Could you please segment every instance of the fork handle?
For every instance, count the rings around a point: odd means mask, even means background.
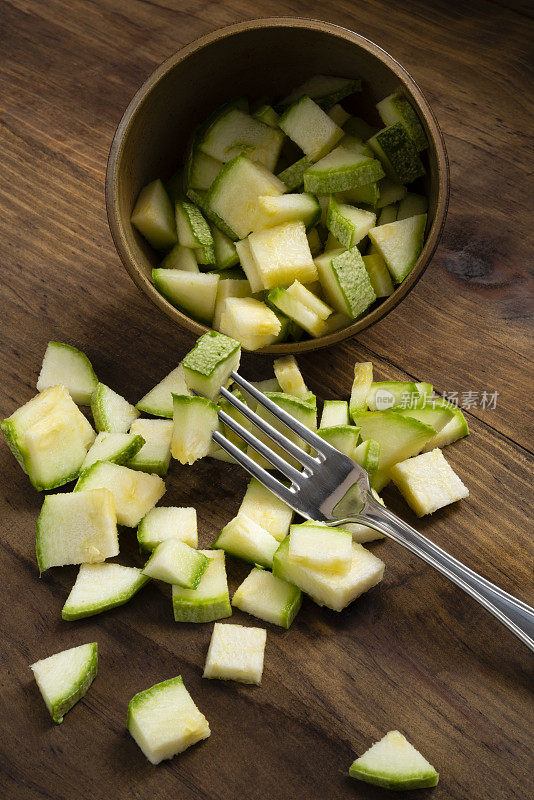
[[[343,522],[357,522],[362,523],[382,533],[398,542],[448,578],[477,601],[515,634],[530,650],[534,651],[534,609],[493,584],[459,561],[374,500],[370,495],[364,511],[361,515],[342,521],[337,519],[335,524],[339,526]]]

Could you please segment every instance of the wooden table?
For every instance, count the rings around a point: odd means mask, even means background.
[[[477,392],[479,403],[467,412],[472,435],[446,450],[447,457],[471,490],[470,498],[419,523],[422,531],[503,588],[528,599],[531,554],[527,520],[530,485],[528,431],[532,383],[527,364],[527,267],[530,255],[529,182],[527,52],[530,27],[526,2],[387,2],[236,0],[220,3],[131,0],[4,0],[1,6],[0,170],[1,284],[0,414],[5,416],[32,396],[47,341],[69,341],[88,353],[101,379],[134,401],[174,366],[192,343],[139,294],[118,261],[106,224],[103,189],[106,160],[114,129],[135,89],[167,55],[204,32],[239,19],[281,13],[319,17],[351,28],[382,45],[411,71],[431,101],[445,134],[452,167],[451,206],[443,240],[425,276],[401,306],[358,339],[300,360],[307,381],[323,398],[348,395],[354,360],[373,360],[378,377],[431,380],[438,391]],[[384,582],[339,615],[307,602],[289,632],[269,627],[262,687],[203,681],[201,674],[212,627],[174,624],[167,589],[151,584],[126,607],[77,623],[62,623],[60,611],[77,569],[53,569],[39,579],[34,554],[34,527],[43,497],[33,490],[3,443],[0,447],[1,474],[0,593],[3,645],[0,651],[0,795],[7,800],[161,800],[173,797],[218,800],[301,800],[384,797],[388,794],[348,779],[351,759],[392,728],[400,728],[442,773],[433,800],[525,800],[532,796],[527,650],[486,612],[417,559],[386,541],[371,546],[387,563]],[[150,766],[125,730],[126,708],[133,693],[180,673],[212,726],[212,738],[159,767]],[[190,468],[172,466],[165,503],[198,507],[201,545],[207,545],[238,507],[246,479],[237,468],[206,460]],[[34,660],[93,639],[100,644],[100,674],[90,691],[58,727],[52,724],[27,666]],[[271,375],[271,359],[244,357],[243,374],[259,378]],[[132,531],[121,536],[121,563],[140,564]],[[232,561],[228,571],[232,590],[248,570]],[[385,497],[407,520],[413,517],[392,490]],[[496,408],[481,408],[482,391],[499,392]],[[237,612],[233,620],[253,625],[254,620]]]

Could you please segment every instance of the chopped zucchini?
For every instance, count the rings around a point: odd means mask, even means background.
[[[213,317],[219,277],[213,274],[187,272],[176,269],[152,269],[152,276],[155,287],[171,304],[190,315],[204,322],[210,323]]]
[[[349,531],[338,528],[332,528],[322,525],[314,525],[312,521],[305,524],[292,525],[290,529],[288,557],[288,562],[306,566],[312,569],[344,575],[349,572],[352,562],[352,535]]]
[[[213,239],[215,256],[215,263],[220,270],[225,270],[230,268],[239,264],[239,257],[233,240],[213,224],[210,227]]]
[[[173,394],[173,432],[171,444],[171,455],[182,464],[192,464],[199,459],[207,456],[211,445],[211,436],[218,426],[217,405],[204,397]]]
[[[427,401],[422,404],[418,403],[416,407],[410,406],[406,408],[397,408],[396,410],[399,414],[412,417],[434,428],[438,434],[455,418],[455,406],[440,398],[437,399]]]
[[[220,160],[213,158],[202,151],[194,144],[190,152],[187,165],[187,187],[198,190],[208,190],[224,165]]]
[[[351,319],[342,313],[336,312],[329,317],[325,322],[325,327],[323,335],[326,336],[350,325],[352,321]]]
[[[191,547],[196,549],[198,545],[197,520],[196,510],[191,507],[155,507],[150,510],[139,523],[137,530],[137,537],[140,550],[145,551],[153,551],[158,544],[170,538],[185,542]]]
[[[185,357],[182,362],[186,384],[190,391],[202,395],[210,400],[215,400],[219,395],[221,387],[226,385],[232,371],[238,371],[241,353],[241,346],[240,342],[216,331],[209,331],[198,339],[194,347]]]
[[[381,130],[368,140],[368,144],[381,162],[388,177],[393,180],[403,184],[410,183],[425,174],[425,169],[412,140],[401,123],[397,123]]]
[[[248,239],[252,256],[257,266],[264,289],[271,289],[278,286],[287,287],[295,280],[299,280],[304,283],[316,280],[318,276],[310,250],[306,234],[305,226],[302,221],[298,220],[250,234]]]
[[[145,442],[139,451],[126,463],[129,468],[157,474],[163,477],[167,474],[170,462],[171,452],[170,452],[173,429],[173,421],[164,419],[153,420],[149,419],[137,419],[131,424],[130,433],[140,435]]]
[[[263,291],[265,288],[263,284],[263,278],[252,252],[249,239],[247,238],[240,241],[236,242],[236,248],[240,261],[241,266],[244,271],[250,285],[251,292],[255,294]]]
[[[165,377],[136,404],[136,408],[141,412],[150,414],[156,416],[172,419],[173,413],[173,405],[172,394],[189,394],[186,384],[182,365],[180,364]]]
[[[360,118],[355,116],[353,116],[344,123],[343,127],[345,132],[350,135],[357,137],[362,141],[367,141],[377,130]]]
[[[232,624],[215,623],[206,659],[203,677],[211,679],[233,680],[248,684],[260,684],[263,670],[264,654],[267,632],[263,629]]]
[[[373,244],[384,259],[392,277],[395,283],[401,283],[411,271],[415,265],[423,248],[427,217],[426,213],[401,220],[381,225],[369,231],[369,236]]]
[[[287,294],[304,305],[316,314],[322,320],[327,320],[333,312],[333,309],[317,296],[317,291],[322,291],[322,287],[319,281],[313,283],[306,286],[302,285],[299,281],[295,280],[287,289]]]
[[[359,243],[368,234],[369,230],[375,226],[376,220],[376,215],[372,212],[343,203],[339,204],[334,195],[331,195],[327,214],[327,226],[329,230],[347,251]]]
[[[305,330],[313,337],[319,337],[323,335],[325,330],[325,322],[315,311],[290,294],[288,290],[279,287],[270,291],[267,298],[269,303],[279,310]]]
[[[425,132],[417,114],[410,102],[403,96],[401,92],[396,92],[385,98],[377,104],[377,109],[385,126],[390,126],[397,123],[401,123],[410,137],[413,141],[417,150],[422,151],[428,147],[428,140]]]
[[[128,433],[111,433],[103,432],[98,434],[93,444],[89,450],[81,466],[80,471],[83,471],[98,461],[109,461],[119,464],[126,464],[144,446],[145,440],[142,435],[138,435],[132,432]]]
[[[88,490],[99,489],[108,489],[113,496],[116,510],[117,522],[128,527],[136,527],[149,510],[159,501],[166,491],[164,482],[160,476],[136,471],[124,466],[101,461],[94,464],[82,474],[75,486],[73,491],[85,494]]]
[[[354,375],[349,404],[349,408],[351,416],[354,421],[354,415],[358,412],[367,410],[367,399],[373,380],[373,367],[372,362],[357,362],[354,366]]]
[[[83,405],[90,405],[91,395],[99,383],[90,361],[85,354],[76,348],[66,344],[57,342],[49,342],[46,349],[36,387],[39,392],[61,384],[66,388],[75,403]]]
[[[363,314],[376,298],[371,282],[361,255],[357,246],[348,251],[342,252],[334,250],[319,256],[315,261],[318,270],[321,283],[327,300],[334,309],[350,318],[354,319]]]
[[[321,208],[315,196],[307,193],[297,193],[278,196],[262,196],[258,198],[257,211],[253,230],[258,231],[291,222],[302,221],[308,230],[316,224],[321,214]]]
[[[403,381],[383,381],[372,383],[366,398],[367,407],[372,411],[383,410],[396,407],[407,407],[410,403],[418,398],[419,394],[415,383]]]
[[[194,250],[177,243],[164,258],[160,265],[160,269],[173,269],[182,270],[186,272],[198,273],[199,269],[197,259]]]
[[[390,296],[394,292],[394,287],[386,264],[382,256],[378,253],[374,253],[363,256],[363,260],[371,282],[375,295],[379,298]]]
[[[430,514],[443,507],[468,496],[470,492],[453,470],[440,449],[436,449],[394,464],[390,470],[390,477],[401,492],[409,505],[419,517]]]
[[[174,211],[170,200],[162,181],[158,179],[149,184],[142,189],[135,204],[131,217],[131,222],[155,250],[167,250],[173,247],[177,242],[176,225]]]
[[[354,451],[351,457],[367,471],[370,477],[372,477],[378,469],[380,454],[380,443],[372,439],[367,439],[359,444]]]
[[[107,563],[81,564],[76,580],[62,610],[62,619],[66,621],[73,621],[95,615],[125,604],[148,582],[149,578],[143,575],[140,569],[105,562]]]
[[[312,166],[313,163],[311,159],[306,156],[304,156],[289,166],[277,175],[277,176],[285,185],[287,191],[293,191],[301,186],[304,181],[304,174],[308,168]]]
[[[308,390],[294,356],[285,356],[274,360],[273,366],[275,375],[282,392],[296,396],[300,396],[307,395]]]
[[[395,204],[402,200],[407,194],[407,189],[403,184],[395,182],[386,177],[385,177],[378,182],[379,195],[379,199],[377,204],[377,208],[383,208],[392,204]]]
[[[269,571],[259,568],[254,568],[236,590],[232,599],[232,605],[237,608],[258,618],[287,629],[290,627],[301,606],[302,600],[301,591],[295,586],[275,576]]]
[[[196,589],[190,589],[173,585],[172,590],[172,598],[174,617],[175,621],[198,623],[209,622],[219,619],[226,618],[232,615],[228,589],[225,565],[225,553],[221,550],[202,550],[198,552],[206,556],[210,562]]]
[[[271,344],[276,341],[282,327],[281,321],[272,309],[268,308],[266,304],[253,298],[242,298],[228,297],[225,301],[221,312],[220,325],[221,332],[240,341],[245,349],[252,351]]]
[[[352,559],[349,571],[344,575],[320,571],[289,561],[289,548],[290,536],[283,540],[274,556],[273,563],[273,574],[297,586],[319,605],[324,606],[336,611],[341,611],[363,593],[379,583],[383,576],[385,564],[358,543],[352,542]]]
[[[274,169],[277,162],[284,137],[281,131],[270,126],[237,108],[228,108],[225,112],[219,115],[207,128],[199,138],[198,143],[200,150],[218,161],[225,163],[230,161],[241,154],[245,154],[252,161],[270,170]]]
[[[177,232],[179,243],[185,247],[193,249],[199,264],[215,264],[215,254],[213,237],[209,226],[198,207],[187,200],[176,202],[175,208]]]
[[[182,587],[193,589],[197,587],[210,562],[206,556],[182,541],[175,538],[168,538],[157,545],[142,570],[144,576]]]
[[[236,298],[250,297],[252,293],[250,284],[247,278],[242,279],[232,279],[220,280],[217,291],[217,295],[214,315],[213,320],[213,327],[216,331],[220,329],[221,318],[225,305],[225,300],[230,297],[238,297]]]
[[[306,81],[300,86],[293,90],[279,105],[283,107],[286,107],[305,95],[311,98],[323,108],[330,108],[351,94],[361,91],[361,80],[330,76],[320,75],[316,75]]]
[[[359,428],[348,424],[346,425],[339,425],[326,427],[318,429],[318,435],[337,450],[350,458],[354,459],[356,449],[360,440]]]
[[[454,416],[437,435],[428,441],[423,448],[424,453],[437,447],[440,448],[452,443],[469,434],[468,424],[460,408],[454,405],[450,407],[453,412]]]
[[[396,219],[400,220],[426,213],[428,209],[428,199],[426,196],[414,193],[407,193],[405,197],[399,202],[398,210]]]
[[[278,541],[282,541],[289,531],[289,527],[293,519],[294,511],[253,477],[249,483],[237,515],[242,514],[256,523],[263,529],[269,533]]]
[[[313,228],[312,230],[308,231],[307,236],[308,242],[312,256],[314,258],[321,253],[322,247],[322,243],[318,233],[317,228]]]
[[[326,156],[307,169],[304,174],[304,185],[305,191],[315,194],[329,194],[354,189],[378,180],[384,176],[384,172],[379,161],[364,154],[359,153],[341,146],[338,146]]]
[[[366,185],[342,192],[336,193],[336,199],[341,203],[360,206],[365,205],[373,207],[377,206],[380,195],[379,188],[379,182],[373,181]]]
[[[91,398],[91,410],[97,432],[123,433],[127,432],[135,419],[139,418],[139,411],[124,398],[104,384],[99,382]]]
[[[266,103],[259,106],[252,116],[256,119],[273,128],[278,128],[279,114],[275,111],[273,107]]]
[[[279,125],[286,135],[299,146],[302,151],[313,161],[318,160],[331,151],[336,144],[343,136],[343,130],[312,100],[306,96],[302,96],[286,110],[280,118]]]
[[[311,404],[306,398],[293,396],[283,393],[265,393],[273,402],[311,430],[317,430],[317,417],[316,406]],[[309,450],[308,445],[296,434],[290,430],[261,405],[256,408],[256,413],[305,451]],[[287,454],[287,452],[277,445],[264,433],[255,431],[258,438],[282,457],[297,468],[301,468],[301,464]],[[247,453],[258,463],[268,469],[274,467],[249,446]]]
[[[119,546],[117,532],[117,520],[112,493],[104,488],[91,487],[94,491],[88,491],[81,495],[72,493],[49,495],[44,500],[36,527],[36,547],[37,561],[41,573],[51,567],[72,564],[100,562],[119,554]]]
[[[339,400],[329,400],[324,401],[322,415],[320,424],[320,428],[326,428],[336,426],[345,426],[349,425],[349,414],[347,401]]]
[[[272,567],[272,558],[279,544],[276,538],[240,511],[222,530],[212,544],[210,548],[223,550],[228,554],[240,559],[269,568]]]
[[[413,747],[399,731],[390,731],[378,742],[374,744],[360,757],[353,762],[349,770],[350,776],[370,784],[397,791],[433,787],[438,784],[439,774],[429,762]]]
[[[58,724],[62,722],[65,714],[85,695],[97,674],[98,649],[96,641],[62,651],[35,663],[31,666],[35,679],[48,710],[54,722]]]

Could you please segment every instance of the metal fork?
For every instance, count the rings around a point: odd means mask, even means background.
[[[220,421],[291,481],[289,487],[265,469],[218,431],[213,434],[213,440],[253,476],[278,497],[305,518],[326,522],[332,526],[350,527],[351,523],[362,523],[396,541],[428,563],[476,600],[506,626],[528,647],[534,651],[534,609],[488,581],[447,553],[379,503],[372,495],[367,472],[350,458],[342,454],[320,437],[278,406],[234,371],[230,376],[236,384],[315,451],[317,455],[312,455],[290,440],[225,388],[221,388],[221,395],[248,420],[302,465],[302,471],[294,467],[223,410],[218,411]]]

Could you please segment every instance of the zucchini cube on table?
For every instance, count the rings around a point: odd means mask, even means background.
[[[304,523],[300,525],[292,525],[290,529],[288,561],[315,569],[341,574],[347,574],[352,564],[352,534],[348,531],[342,529]]]
[[[30,665],[42,696],[54,722],[60,724],[65,714],[86,694],[97,673],[98,647],[96,641],[63,651]]]
[[[155,507],[150,510],[139,523],[137,530],[137,537],[140,549],[144,551],[153,551],[158,544],[170,538],[174,538],[187,544],[196,549],[198,545],[197,520],[196,510],[191,507]]]
[[[212,434],[218,428],[217,405],[205,397],[181,395],[173,395],[174,412],[173,417],[173,431],[171,445],[171,452],[173,457],[183,464],[192,464],[199,459],[208,455],[212,444]]]
[[[237,371],[239,367],[242,343],[216,331],[210,331],[198,339],[194,347],[184,358],[182,364],[187,387],[192,392],[196,392],[213,401],[219,396],[221,385],[225,387],[232,371]]]
[[[456,474],[443,455],[440,449],[436,449],[395,464],[390,471],[391,478],[403,495],[410,506],[419,517],[428,514],[469,495],[469,491]]]
[[[439,780],[439,774],[431,764],[413,747],[399,731],[394,730],[387,733],[380,741],[375,743],[360,757],[355,760],[349,770],[350,776],[359,780],[391,790],[406,790],[433,787],[437,785]]]
[[[67,344],[56,342],[49,342],[46,349],[36,387],[39,392],[52,387],[60,385],[65,386],[75,403],[89,406],[92,394],[98,384],[98,380],[91,364],[86,355],[76,348]]]
[[[266,636],[266,630],[258,628],[222,623],[215,623],[207,655],[203,677],[212,679],[233,680],[244,683],[260,685],[262,677]]]
[[[173,404],[172,393],[189,395],[185,380],[185,377],[182,365],[180,364],[166,376],[155,386],[136,404],[136,408],[143,413],[150,414],[154,416],[172,419],[173,415]]]
[[[198,585],[209,564],[209,559],[204,555],[187,544],[176,539],[170,538],[157,545],[143,569],[143,575],[175,585],[191,589],[195,589]]]
[[[209,622],[219,619],[228,617],[232,615],[228,589],[225,565],[225,553],[221,550],[204,550],[198,551],[209,559],[209,563],[196,588],[192,589],[173,585],[172,590],[172,601],[175,621],[197,623]]]
[[[129,468],[155,474],[164,477],[168,471],[171,455],[171,441],[173,430],[173,422],[169,420],[135,419],[130,429],[130,433],[139,435],[144,439],[144,443],[140,450],[126,463]]]
[[[99,383],[96,388],[91,398],[91,410],[97,431],[101,432],[105,431],[113,433],[124,433],[128,431],[133,422],[139,415],[139,411],[124,398],[104,384]]]
[[[207,720],[197,707],[183,683],[181,676],[160,683],[135,695],[129,703],[127,718],[127,729],[151,764],[157,764],[182,752],[195,743],[210,736],[210,729]]]
[[[101,432],[97,436],[94,442],[88,451],[80,470],[82,472],[98,461],[108,461],[119,464],[125,464],[138,453],[145,443],[145,439],[140,435],[132,433],[117,433]]]
[[[275,359],[273,366],[275,375],[281,389],[285,393],[295,396],[304,396],[308,394],[308,390],[294,356],[290,355]]]
[[[94,488],[83,493],[72,493],[49,495],[44,500],[36,527],[36,550],[38,565],[41,572],[51,567],[73,564],[100,562],[119,553],[116,516],[113,494],[105,488]]]
[[[244,515],[255,522],[274,537],[279,542],[283,540],[288,533],[294,514],[293,510],[256,479],[252,478],[248,485],[240,507],[238,513]]]
[[[231,602],[233,606],[256,617],[287,629],[291,625],[302,603],[301,591],[295,586],[275,576],[269,571],[255,567],[235,592]]]
[[[359,446],[360,436],[359,428],[352,425],[336,425],[318,429],[318,435],[327,442],[342,453],[355,460],[357,448]]]
[[[211,545],[212,549],[220,549],[233,556],[268,568],[272,567],[273,556],[278,547],[277,539],[241,512],[226,525]]]
[[[101,563],[81,565],[74,585],[62,609],[62,618],[67,621],[75,620],[95,615],[124,604],[130,600],[149,580],[138,568],[128,567],[113,563]]]

